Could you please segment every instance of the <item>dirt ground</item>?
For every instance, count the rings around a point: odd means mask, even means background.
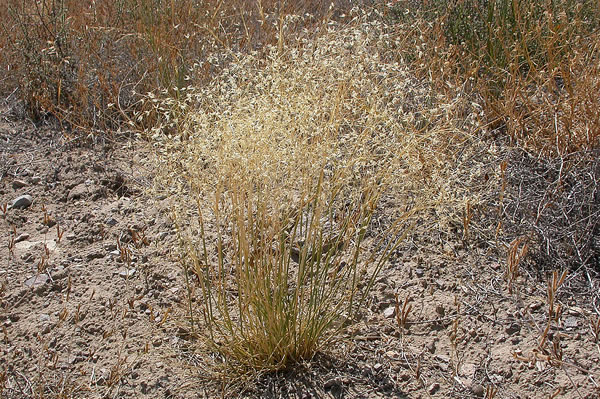
[[[460,241],[431,243],[412,241],[391,260],[378,279],[361,320],[332,348],[288,372],[264,376],[241,390],[233,381],[208,379],[205,354],[195,353],[185,327],[186,289],[175,253],[176,238],[168,217],[169,198],[153,198],[148,191],[153,181],[148,145],[130,138],[105,139],[86,145],[52,127],[35,126],[4,111],[0,115],[0,204],[11,205],[18,196],[30,195],[32,204],[5,210],[0,221],[0,398],[197,398],[201,397],[336,398],[493,398],[600,398],[600,362],[598,296],[600,280],[582,271],[569,274],[559,290],[552,319],[548,320],[547,277],[524,270],[509,293],[505,277],[506,259],[485,248],[468,247]],[[402,328],[402,302],[409,297],[412,310]]]

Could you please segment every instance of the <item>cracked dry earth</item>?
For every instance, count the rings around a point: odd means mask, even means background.
[[[593,325],[598,319],[598,278],[581,272],[568,275],[557,294],[558,316],[550,320],[546,277],[524,270],[510,294],[504,277],[505,259],[489,250],[441,240],[410,239],[381,273],[361,319],[332,347],[290,371],[262,377],[241,389],[231,380],[214,381],[206,378],[206,355],[195,351],[185,332],[186,289],[175,253],[176,238],[168,217],[169,198],[153,198],[148,192],[152,177],[147,144],[122,139],[82,145],[50,127],[40,127],[2,115],[0,126],[0,204],[11,205],[16,198],[29,194],[31,200],[8,209],[0,222],[0,398],[198,398],[202,397],[339,398],[493,398],[600,398],[600,352]],[[408,297],[407,308],[402,312],[402,302]],[[402,328],[402,314],[408,315]]]

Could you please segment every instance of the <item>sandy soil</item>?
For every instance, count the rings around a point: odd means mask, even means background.
[[[0,113],[0,204],[11,204],[20,195],[30,195],[34,202],[22,209],[8,209],[0,221],[0,398],[119,397],[144,398],[248,397],[295,398],[438,398],[449,397],[472,398],[600,398],[600,348],[591,323],[598,320],[598,279],[581,272],[570,274],[559,291],[560,313],[548,322],[547,277],[524,270],[509,293],[504,275],[506,260],[487,249],[436,240],[410,242],[393,258],[379,277],[361,320],[333,347],[289,372],[264,376],[240,391],[233,380],[207,380],[205,355],[193,351],[184,320],[186,300],[183,277],[174,252],[176,238],[168,216],[169,198],[154,198],[146,192],[153,180],[147,145],[124,137],[85,145],[50,127],[39,127]],[[405,327],[400,326],[395,295],[401,302],[408,297],[412,306]]]

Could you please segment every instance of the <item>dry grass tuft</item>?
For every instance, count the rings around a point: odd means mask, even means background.
[[[453,186],[459,177],[446,165],[472,138],[461,133],[451,115],[455,105],[439,105],[428,86],[411,75],[406,64],[393,61],[393,53],[403,44],[391,29],[372,15],[358,14],[349,26],[330,25],[320,28],[314,39],[302,38],[290,45],[270,47],[266,59],[255,53],[239,56],[215,82],[203,87],[185,88],[179,100],[148,98],[165,124],[149,131],[157,149],[160,175],[157,183],[163,193],[174,199],[175,219],[179,229],[183,263],[189,279],[190,317],[203,325],[212,348],[224,354],[227,360],[245,370],[277,369],[313,355],[316,350],[336,339],[343,320],[352,320],[358,297],[364,296],[371,284],[357,284],[363,272],[371,283],[397,243],[414,225],[417,211],[424,211],[423,228],[462,219],[450,208],[465,203],[466,189]],[[384,217],[377,205],[383,201],[391,207]]]
[[[364,304],[365,298],[379,271],[395,248],[399,238],[395,229],[388,231],[389,235],[377,238],[376,245],[366,245],[368,229],[378,199],[376,190],[365,194],[361,201],[348,206],[339,185],[330,198],[321,190],[322,178],[308,198],[304,198],[295,215],[273,215],[263,200],[254,198],[248,187],[235,189],[223,198],[215,198],[217,241],[207,240],[204,223],[200,220],[202,244],[197,249],[179,228],[186,254],[183,260],[189,292],[193,290],[191,278],[198,279],[201,292],[199,305],[201,317],[200,329],[205,331],[210,348],[223,355],[229,368],[242,373],[250,371],[275,371],[313,357],[315,353],[335,340],[345,324],[353,320]],[[364,258],[365,247],[369,248],[371,255]],[[193,329],[195,309],[190,309]]]

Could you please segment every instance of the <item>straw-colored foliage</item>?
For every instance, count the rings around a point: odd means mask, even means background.
[[[437,107],[428,86],[412,76],[406,64],[394,61],[394,50],[401,42],[387,25],[360,15],[348,27],[328,26],[315,38],[284,47],[273,46],[265,60],[255,54],[241,55],[209,86],[182,90],[181,101],[151,99],[171,135],[158,128],[151,133],[159,154],[160,187],[172,196],[181,243],[183,263],[189,277],[190,293],[198,302],[190,301],[190,313],[211,344],[232,362],[247,369],[276,369],[310,356],[336,338],[345,320],[351,320],[377,274],[401,238],[405,237],[418,210],[438,209],[460,200],[460,194],[448,195],[450,182],[443,166],[467,137],[458,133],[447,107]],[[392,205],[392,218],[382,225],[378,206],[383,200]]]

